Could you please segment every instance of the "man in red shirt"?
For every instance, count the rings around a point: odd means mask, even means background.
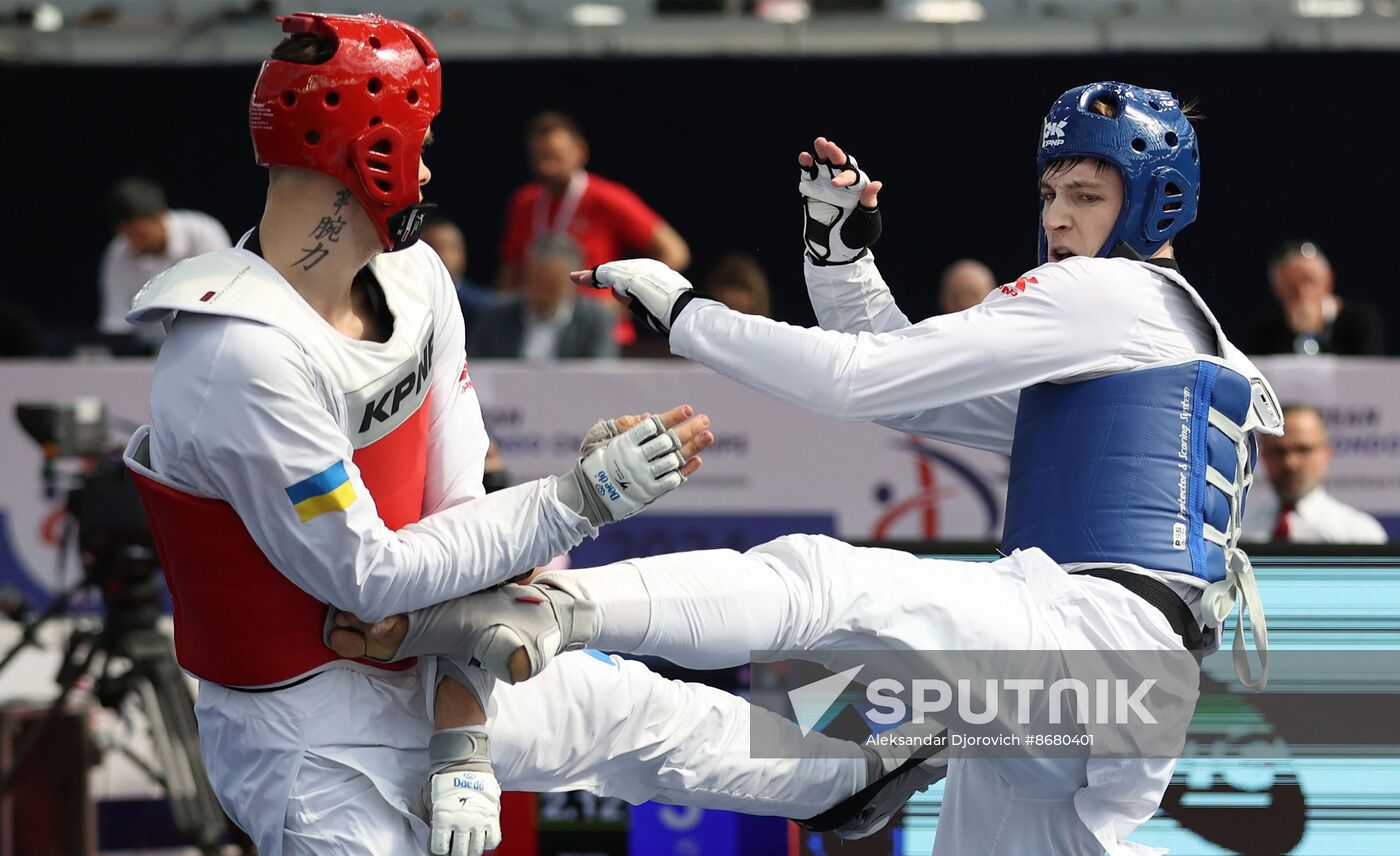
[[[517,189],[508,205],[506,226],[500,250],[501,265],[497,285],[501,291],[517,290],[525,249],[535,238],[548,233],[568,233],[582,249],[584,268],[636,254],[658,259],[677,271],[687,267],[691,254],[685,240],[629,188],[585,170],[590,148],[574,120],[566,114],[551,111],[538,114],[526,125],[527,154],[534,180]],[[629,344],[636,338],[629,317],[622,315],[615,333],[619,344]],[[583,287],[581,293],[591,299],[607,299],[607,292]]]

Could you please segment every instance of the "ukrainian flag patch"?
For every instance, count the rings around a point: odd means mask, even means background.
[[[355,500],[356,495],[343,461],[338,461],[325,470],[286,488],[286,492],[301,521],[305,523],[327,512],[346,510]]]

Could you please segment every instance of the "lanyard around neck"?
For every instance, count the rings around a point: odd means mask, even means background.
[[[585,170],[579,170],[571,178],[564,192],[552,223],[548,215],[551,194],[546,190],[540,194],[535,203],[533,215],[533,232],[535,236],[567,232],[576,214],[578,206],[588,184],[588,176]]]

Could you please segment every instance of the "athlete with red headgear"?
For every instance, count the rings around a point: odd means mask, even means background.
[[[150,424],[135,434],[126,455],[145,502],[175,605],[176,648],[182,666],[201,680],[197,709],[205,764],[224,808],[266,855],[316,853],[479,853],[498,844],[500,785],[520,790],[592,790],[637,802],[652,799],[804,818],[863,788],[881,759],[850,745],[844,757],[760,761],[749,757],[750,712],[744,700],[710,687],[665,680],[634,663],[573,651],[529,685],[498,687],[469,661],[518,643],[504,637],[457,663],[434,659],[394,664],[338,658],[321,640],[328,603],[374,619],[448,600],[526,573],[679,486],[713,438],[690,408],[596,423],[585,437],[579,464],[569,472],[485,495],[481,483],[487,439],[465,359],[463,321],[449,274],[429,247],[416,245],[428,172],[421,153],[441,103],[441,67],[431,42],[411,26],[379,17],[298,14],[281,20],[288,37],[265,63],[249,107],[256,159],[271,170],[265,212],[235,248],[189,259],[149,282],[134,302],[131,320],[162,320],[169,334],[154,371]]]

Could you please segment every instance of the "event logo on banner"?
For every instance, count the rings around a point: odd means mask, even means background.
[[[874,501],[885,509],[876,519],[868,538],[872,540],[903,539],[932,540],[951,535],[962,538],[994,538],[1000,536],[1005,489],[1005,474],[991,479],[965,460],[966,450],[909,437],[904,445],[910,454],[914,484],[913,492],[905,497],[887,482],[878,483],[874,490]],[[942,507],[953,501],[961,502],[963,513],[954,532],[943,525]],[[900,524],[912,524],[912,530]]]

